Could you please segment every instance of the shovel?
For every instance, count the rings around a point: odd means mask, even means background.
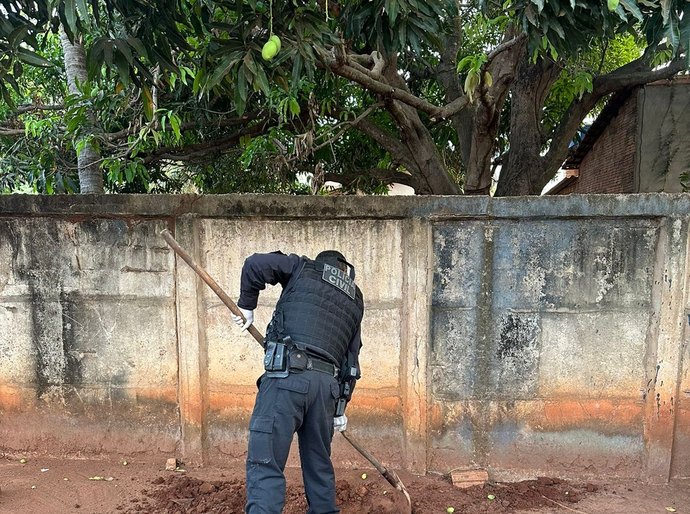
[[[210,275],[194,261],[192,257],[180,246],[168,230],[164,229],[161,234],[168,244],[199,276],[213,291],[228,308],[231,312],[237,316],[244,317],[234,301],[230,298]],[[386,468],[372,455],[365,449],[346,431],[340,432],[350,444],[368,461],[374,466],[377,470],[388,482],[405,496],[408,508],[407,512],[411,514],[412,512],[410,496],[405,486],[395,472]],[[254,325],[250,325],[247,330],[261,346],[265,347],[264,337]]]

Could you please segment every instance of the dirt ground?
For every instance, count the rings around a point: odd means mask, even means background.
[[[26,456],[6,455],[0,458],[0,513],[45,514],[82,513],[105,514],[159,513],[182,514],[216,513],[241,514],[244,502],[243,466],[228,467],[182,468],[177,471],[165,471],[165,457],[156,462],[133,459],[62,459]],[[580,482],[546,478],[516,483],[499,483],[463,490],[455,488],[446,477],[435,475],[421,476],[399,473],[411,495],[415,514],[445,514],[451,506],[456,514],[492,513],[553,514],[579,513],[592,514],[647,514],[672,512],[690,514],[690,482],[675,482],[667,486],[653,486],[634,481],[621,481],[602,477],[596,481]],[[339,470],[337,474],[338,503],[344,514],[397,514],[403,512],[404,500],[374,469]],[[306,513],[306,503],[302,491],[299,470],[291,468],[287,470],[288,486],[285,514]]]

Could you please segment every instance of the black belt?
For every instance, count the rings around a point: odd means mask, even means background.
[[[312,356],[308,355],[307,358],[307,369],[309,369],[326,373],[334,377],[338,377],[339,371],[338,367],[333,364],[329,362],[318,359]]]

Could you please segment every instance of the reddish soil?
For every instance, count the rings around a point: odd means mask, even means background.
[[[124,463],[123,459],[84,460],[29,457],[21,464],[19,456],[0,458],[0,514],[20,513],[24,514],[107,513],[113,514],[154,513],[185,514],[215,513],[242,514],[244,504],[243,467],[241,463],[225,467],[188,468],[179,472],[164,471],[165,457],[155,462],[133,459]],[[591,483],[547,478],[515,483],[494,483],[462,490],[454,487],[447,478],[435,475],[419,476],[401,473],[401,478],[409,490],[415,514],[443,514],[452,506],[456,514],[495,513],[572,513],[641,514],[675,512],[679,514],[690,514],[690,488],[687,483],[677,482],[667,486],[653,486],[632,481],[608,480],[604,477]],[[399,514],[405,512],[405,499],[373,469],[341,470],[337,471],[338,502],[343,514]],[[287,471],[288,489],[284,514],[303,514],[306,510],[299,470],[291,467]]]
[[[441,477],[428,476],[414,478],[407,486],[413,500],[413,513],[446,512],[450,506],[458,513],[500,513],[558,504],[571,505],[578,502],[588,492],[595,492],[598,488],[591,484],[580,486],[556,479],[542,478],[535,480],[509,484],[493,484],[460,490]],[[155,487],[144,490],[145,499],[137,499],[128,506],[121,505],[118,509],[128,514],[140,513],[199,514],[215,512],[222,513],[242,513],[245,499],[244,482],[240,479],[225,481],[207,481],[187,476],[160,476],[152,482]],[[402,495],[384,481],[367,473],[367,479],[352,476],[337,481],[337,502],[343,514],[399,514],[406,511],[406,501]],[[301,487],[297,485],[290,485],[287,490],[284,514],[302,514],[306,512],[307,506]]]

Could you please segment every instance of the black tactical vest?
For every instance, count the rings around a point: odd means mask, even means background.
[[[271,322],[267,330],[267,340],[279,341],[289,335],[293,342],[339,366],[343,360],[349,344],[360,325],[363,315],[363,299],[361,291],[344,272],[326,264],[304,258],[302,267],[286,286],[278,302]]]

